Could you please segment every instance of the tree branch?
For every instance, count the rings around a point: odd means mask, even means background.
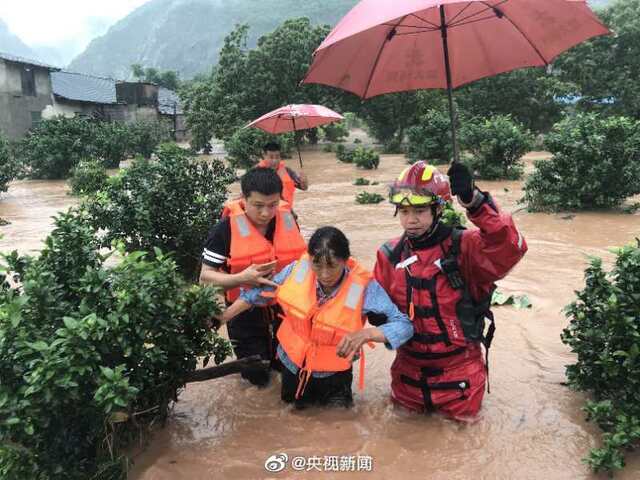
[[[186,382],[187,383],[206,381],[217,378],[233,374],[240,373],[246,369],[264,368],[265,370],[269,368],[270,362],[262,359],[258,354],[238,360],[229,362],[216,366],[200,369],[193,372],[187,377]]]

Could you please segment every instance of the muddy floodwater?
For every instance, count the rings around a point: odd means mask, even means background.
[[[389,368],[395,354],[379,347],[367,353],[366,390],[360,393],[354,384],[355,406],[352,410],[310,409],[298,412],[280,402],[278,378],[266,389],[259,390],[235,376],[189,386],[183,391],[165,428],[159,429],[136,457],[130,477],[135,480],[304,478],[403,479],[591,479],[607,477],[593,475],[581,461],[591,448],[599,445],[600,430],[585,421],[581,408],[586,397],[563,386],[565,365],[575,360],[559,338],[567,322],[561,311],[583,285],[583,271],[591,254],[612,260],[608,248],[628,243],[640,234],[640,214],[619,213],[535,214],[524,211],[516,202],[522,195],[521,182],[478,182],[481,189],[490,191],[504,211],[514,212],[515,222],[528,241],[529,253],[498,287],[503,293],[528,295],[534,307],[526,311],[503,306],[495,309],[497,330],[491,353],[491,393],[486,395],[480,419],[473,425],[462,425],[434,416],[412,415],[391,406]],[[331,153],[307,152],[303,158],[311,186],[308,192],[297,192],[296,209],[305,237],[321,225],[334,225],[343,229],[351,241],[353,254],[366,266],[373,267],[376,249],[386,240],[402,233],[388,203],[364,206],[355,204],[355,195],[363,190],[385,194],[385,187],[406,164],[401,156],[382,156],[379,171],[359,171],[353,165],[339,164]],[[0,217],[12,223],[1,228],[0,249],[34,252],[41,248],[41,241],[52,228],[51,215],[75,203],[63,182],[15,181],[0,201]],[[321,458],[320,470],[296,471],[289,464],[283,472],[271,473],[264,468],[267,457],[283,453],[289,457]],[[338,473],[324,470],[324,456],[370,458],[371,465],[361,464],[361,471]],[[627,456],[627,466],[616,478],[627,480],[640,478],[640,454]],[[378,186],[352,186],[356,176],[380,182]],[[539,153],[528,155],[528,161],[545,156]],[[291,167],[298,169],[297,161],[289,161]]]

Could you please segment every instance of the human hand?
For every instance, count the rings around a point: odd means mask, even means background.
[[[345,335],[340,341],[336,347],[337,355],[343,358],[348,358],[352,356],[361,349],[363,345],[371,340],[369,329],[364,329]]]
[[[465,165],[459,162],[454,162],[449,169],[447,173],[449,177],[452,194],[458,196],[463,203],[469,203],[473,200],[474,188],[474,182],[472,173]]]
[[[303,190],[307,190],[308,188],[308,178],[306,174],[302,171],[301,171],[297,173],[300,184],[300,188]]]
[[[278,285],[267,278],[275,272],[276,261],[272,261],[264,264],[252,264],[240,273],[240,278],[243,284],[247,284],[253,286],[269,285],[277,288]]]

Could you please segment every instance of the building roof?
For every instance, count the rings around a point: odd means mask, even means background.
[[[51,73],[52,88],[54,95],[73,101],[104,104],[116,104],[117,102],[115,83],[113,79],[91,76],[83,74],[59,71]]]
[[[174,104],[175,106],[175,111],[177,115],[183,114],[182,106],[179,98],[177,94],[173,91],[169,89],[163,87],[159,87],[158,96],[158,110],[161,114],[170,115],[174,115]]]
[[[6,53],[0,52],[0,59],[1,59],[16,63],[21,63],[25,64],[39,67],[44,68],[55,71],[60,70],[60,68],[35,60],[13,55]]]

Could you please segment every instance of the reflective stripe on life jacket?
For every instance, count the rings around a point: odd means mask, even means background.
[[[300,258],[290,275],[277,292],[277,300],[284,312],[283,321],[277,333],[278,340],[288,356],[300,370],[301,381],[297,396],[302,394],[306,382],[313,372],[334,372],[348,370],[351,366],[351,359],[338,357],[335,348],[345,335],[362,329],[365,321],[362,311],[365,291],[372,275],[351,258],[346,264],[350,271],[342,282],[336,295],[325,303],[318,305],[316,290],[316,276],[312,270],[309,256],[305,254]],[[361,386],[363,378],[363,352],[361,352]]]
[[[286,201],[291,209],[293,208],[294,198],[296,188],[295,183],[289,174],[286,168],[286,164],[281,161],[275,169],[279,176],[283,184],[283,190],[281,195],[282,199]],[[262,160],[258,163],[258,167],[262,167],[271,168],[269,162]]]
[[[306,250],[306,245],[292,214],[288,209],[279,207],[275,218],[276,222],[273,243],[266,239],[256,228],[244,212],[244,209],[239,210],[233,205],[234,212],[229,217],[231,233],[230,255],[227,263],[231,274],[241,272],[252,264],[263,264],[277,259],[276,274],[287,265],[300,257]],[[240,286],[226,291],[226,297],[229,302],[233,302],[240,295]]]

